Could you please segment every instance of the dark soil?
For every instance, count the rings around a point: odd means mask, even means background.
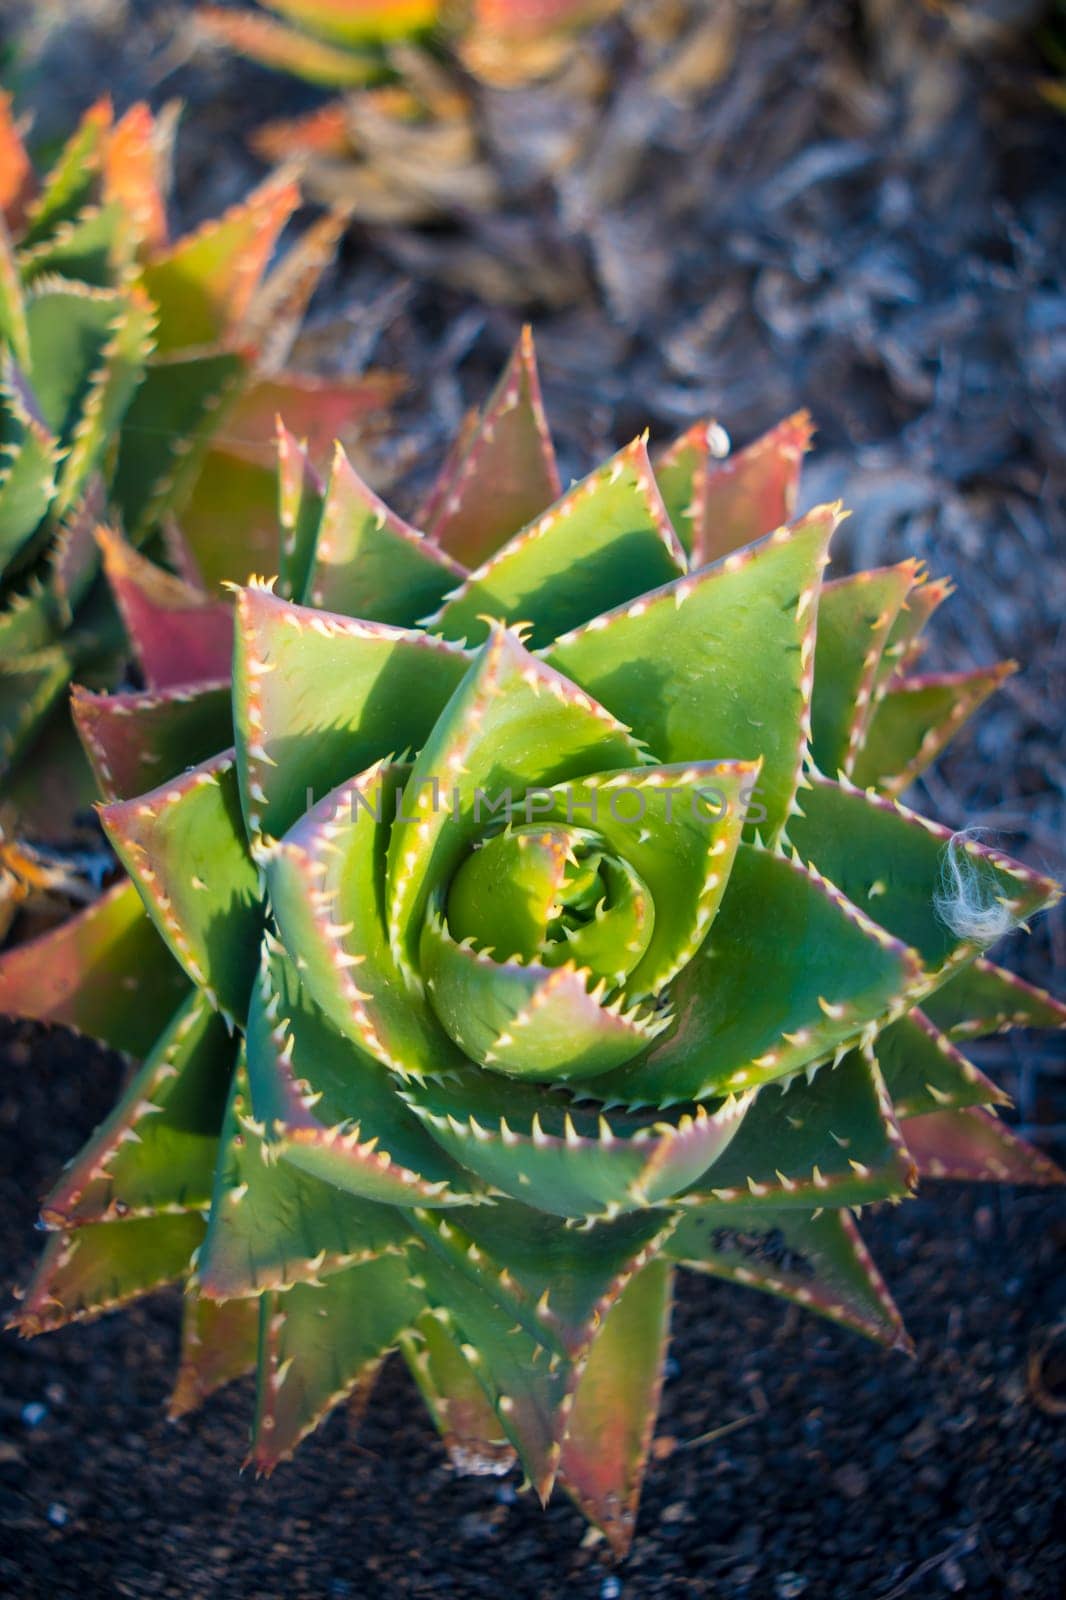
[[[235,1385],[193,1419],[170,1426],[162,1414],[177,1351],[177,1296],[160,1295],[112,1318],[24,1344],[8,1334],[0,1347],[0,1591],[19,1597],[154,1596],[241,1597],[513,1596],[518,1600],[715,1596],[736,1600],[882,1600],[963,1594],[976,1600],[1060,1600],[1066,1568],[1066,1419],[1039,1410],[1027,1388],[1028,1358],[1062,1314],[1066,1205],[1060,1195],[958,1187],[865,1220],[865,1231],[896,1292],[918,1349],[915,1362],[882,1351],[769,1299],[688,1275],[681,1281],[669,1379],[632,1556],[615,1574],[563,1496],[544,1513],[528,1496],[516,1497],[517,1479],[456,1479],[404,1369],[391,1363],[358,1431],[336,1413],[268,1483],[238,1475],[251,1403],[250,1382]],[[0,1113],[0,1232],[13,1247],[15,1276],[25,1275],[34,1254],[34,1199],[111,1102],[119,1074],[117,1060],[58,1036],[8,1029]]]
[[[404,1371],[391,1365],[358,1434],[337,1414],[266,1484],[238,1476],[251,1397],[240,1384],[191,1421],[169,1427],[161,1411],[176,1353],[176,1300],[162,1295],[124,1314],[25,1345],[8,1334],[0,1345],[0,1587],[14,1596],[498,1596],[716,1596],[726,1600],[932,1600],[943,1595],[1058,1600],[1066,1593],[1066,1416],[1039,1408],[1028,1388],[1029,1359],[1066,1315],[1066,1207],[1060,1195],[930,1187],[921,1200],[863,1222],[919,1347],[913,1364],[759,1296],[689,1277],[680,1285],[671,1371],[632,1556],[615,1574],[562,1497],[544,1515],[512,1482],[454,1478]],[[803,403],[821,425],[808,499],[841,494],[857,514],[843,529],[842,562],[871,566],[913,550],[958,580],[932,660],[950,670],[1013,654],[1025,668],[922,786],[921,805],[953,826],[977,822],[1037,867],[1062,871],[1066,763],[1062,748],[1066,357],[1066,227],[1060,190],[1066,122],[1043,110],[1031,85],[1039,65],[1024,33],[971,49],[918,1],[740,6],[734,70],[670,124],[647,126],[638,199],[584,238],[590,288],[571,308],[535,317],[545,388],[566,471],[649,423],[658,437],[709,411],[742,442]],[[191,222],[233,200],[256,174],[241,142],[250,125],[311,103],[307,93],[252,68],[212,63],[173,40],[190,7],[175,0],[42,0],[33,7],[0,0],[0,20],[32,13],[43,66],[22,80],[50,138],[106,85],[117,99],[187,97],[175,206]],[[397,439],[378,448],[380,481],[424,479],[467,403],[482,397],[517,328],[519,310],[486,309],[436,281],[448,236],[394,237],[356,234],[317,306],[307,361],[388,364],[413,378]],[[9,1247],[4,1288],[24,1277],[33,1256],[35,1200],[112,1102],[120,1067],[91,1048],[29,1028],[0,1036],[0,1233]],[[1060,1042],[1000,1040],[981,1060],[1016,1097],[1021,1125],[1061,1160],[1066,1154],[1066,1062]],[[1030,978],[1064,990],[1066,918],[1045,917],[1010,958]],[[612,123],[624,132],[641,85],[630,75]],[[955,11],[980,20],[998,8],[975,1]]]

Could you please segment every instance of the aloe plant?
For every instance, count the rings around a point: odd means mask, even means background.
[[[202,685],[76,698],[76,717],[105,798],[99,815],[130,876],[62,928],[0,960],[0,1009],[77,1028],[142,1061],[111,1116],[58,1181],[41,1214],[52,1236],[14,1320],[26,1335],[90,1317],[171,1281],[185,1284],[183,1350],[171,1412],[181,1415],[236,1375],[258,1372],[250,1461],[270,1472],[343,1396],[366,1393],[386,1353],[400,1350],[458,1469],[499,1473],[517,1459],[542,1501],[558,1482],[621,1554],[629,1545],[657,1407],[677,1266],[778,1295],[897,1350],[910,1348],[898,1311],[857,1230],[863,1206],[906,1198],[921,1179],[1062,1182],[1056,1168],[997,1119],[1005,1095],[963,1054],[962,1041],[1009,1026],[1061,1026],[1065,1008],[986,959],[989,943],[1057,898],[1056,885],[1001,854],[913,813],[896,797],[1002,675],[916,676],[922,629],[946,590],[913,562],[827,581],[823,575],[839,506],[794,515],[808,422],[802,414],[725,461],[719,431],[699,423],[652,461],[641,438],[562,493],[526,337],[482,416],[465,430],[413,527],[382,505],[339,450],[324,485],[290,436],[282,435],[280,574],[237,589],[231,684],[226,675],[230,615],[184,612],[184,649],[200,651]],[[128,570],[128,612],[146,660],[167,632],[151,614],[149,572]]]
[[[123,636],[99,578],[98,524],[120,521],[133,545],[167,546],[186,583],[200,589],[246,573],[274,538],[273,416],[280,407],[317,445],[383,407],[396,383],[380,374],[336,382],[283,368],[310,295],[340,233],[341,219],[329,217],[307,231],[268,275],[278,239],[300,201],[296,184],[273,178],[223,215],[172,242],[164,203],[171,118],[156,118],[140,104],[116,122],[106,101],[89,110],[44,178],[38,180],[8,99],[0,97],[0,779],[6,795],[39,821],[51,799],[53,816],[65,816],[72,786],[59,711],[71,679],[113,682],[125,652]],[[32,745],[35,770],[13,770]]]
[[[621,9],[620,0],[543,0],[535,6],[515,0],[476,0],[460,5],[421,0],[399,7],[348,0],[265,0],[267,9],[199,6],[194,17],[204,38],[275,70],[339,92],[309,112],[267,122],[250,135],[252,149],[267,163],[297,163],[310,193],[325,204],[342,205],[363,224],[403,225],[443,219],[470,236],[445,276],[474,289],[480,298],[519,301],[569,298],[584,281],[571,240],[561,249],[522,236],[511,240],[500,215],[527,219],[541,192],[564,194],[564,178],[603,112],[606,74],[590,60],[582,35],[592,24]],[[504,150],[492,115],[497,95],[534,86],[562,98],[556,121],[570,130],[564,137],[538,135],[528,142],[524,163],[515,163]],[[546,238],[559,230],[545,220]]]
[[[442,0],[405,0],[401,5],[362,0],[263,0],[263,6],[240,11],[202,5],[197,14],[199,25],[213,37],[266,66],[292,73],[321,86],[345,89],[398,78],[403,73],[403,58],[394,55],[397,45],[418,44],[455,57],[472,73],[494,83],[516,84],[545,74],[560,67],[580,30],[620,7],[621,0],[540,0],[532,6],[525,0],[473,0],[457,6]]]

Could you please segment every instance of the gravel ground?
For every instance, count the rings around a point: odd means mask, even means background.
[[[499,1596],[502,1581],[515,1600],[628,1600],[713,1596],[726,1600],[918,1600],[960,1593],[974,1600],[1059,1600],[1066,1563],[1066,1432],[1062,1418],[1044,1415],[1027,1392],[1027,1360],[1062,1310],[1066,1209],[1060,1196],[959,1186],[864,1220],[864,1230],[892,1284],[917,1345],[917,1360],[893,1356],[767,1298],[687,1275],[681,1282],[670,1371],[636,1538],[628,1562],[614,1573],[561,1494],[544,1515],[514,1481],[455,1478],[404,1369],[391,1363],[358,1431],[336,1413],[269,1482],[238,1475],[251,1403],[250,1383],[236,1384],[193,1419],[169,1426],[162,1411],[176,1356],[177,1296],[160,1295],[121,1315],[35,1341],[0,1344],[0,1590],[15,1597],[107,1595],[258,1600],[277,1597]],[[34,1198],[109,1105],[118,1079],[116,1058],[27,1028],[7,1032],[0,1108],[0,1230],[23,1273],[32,1259]]]
[[[647,423],[659,438],[704,412],[718,415],[741,444],[797,405],[809,405],[821,429],[807,499],[842,495],[856,513],[842,531],[842,564],[876,564],[913,551],[957,578],[931,660],[953,670],[1009,654],[1024,668],[923,785],[922,805],[952,825],[977,822],[1037,867],[1063,872],[1066,529],[1066,282],[1061,178],[1065,122],[1040,109],[1025,48],[964,49],[942,18],[917,4],[738,5],[732,69],[720,85],[671,117],[648,117],[638,66],[621,54],[610,117],[565,196],[583,287],[565,309],[505,307],[487,308],[445,282],[470,244],[471,229],[354,234],[316,306],[307,361],[386,364],[412,375],[397,438],[378,447],[377,474],[408,506],[467,403],[482,398],[526,308],[533,309],[545,389],[565,468],[573,473]],[[237,1476],[249,1398],[240,1385],[191,1422],[168,1428],[160,1411],[176,1348],[175,1304],[163,1295],[126,1315],[29,1344],[0,1343],[0,1584],[13,1595],[498,1595],[502,1579],[516,1597],[691,1596],[873,1600],[951,1595],[1059,1600],[1066,1591],[1066,1430],[1030,1398],[1026,1363],[1047,1329],[1062,1321],[1066,1212],[1061,1196],[955,1188],[868,1220],[867,1231],[919,1346],[912,1364],[740,1290],[689,1278],[680,1292],[672,1368],[633,1556],[613,1575],[563,1499],[544,1518],[510,1483],[453,1479],[403,1373],[390,1368],[358,1436],[337,1416],[267,1485]],[[22,82],[48,138],[106,84],[117,100],[186,98],[175,210],[191,222],[231,201],[257,174],[241,138],[256,122],[312,104],[314,97],[256,70],[189,54],[186,6],[170,0],[37,0],[31,20],[43,67]],[[11,1244],[10,1283],[26,1273],[36,1197],[111,1103],[116,1063],[59,1036],[9,1029],[0,1075],[0,1235]],[[1015,1095],[1026,1132],[1066,1156],[1066,1062],[1061,1041],[1001,1040],[982,1060]],[[1010,952],[1018,971],[1064,991],[1066,922],[1060,910]],[[596,204],[604,158],[638,128],[635,201]],[[0,0],[0,22],[32,9]]]

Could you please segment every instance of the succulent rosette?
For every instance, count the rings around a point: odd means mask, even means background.
[[[897,1348],[908,1339],[854,1221],[863,1205],[908,1196],[920,1178],[966,1177],[1052,1183],[1060,1174],[997,1120],[1001,1095],[955,1041],[1012,1024],[1059,1025],[1063,1008],[984,958],[990,940],[1050,903],[1057,888],[1018,863],[915,815],[894,798],[1001,677],[1003,669],[952,677],[915,674],[920,629],[945,592],[911,562],[830,582],[823,575],[839,507],[793,517],[805,416],[720,461],[721,431],[700,423],[651,462],[640,439],[562,495],[526,338],[482,417],[467,428],[413,528],[385,508],[339,453],[324,486],[290,449],[282,462],[284,529],[279,578],[238,590],[232,686],[79,698],[76,716],[106,797],[100,817],[130,877],[58,932],[9,953],[0,965],[0,1004],[76,1027],[144,1058],[119,1105],[44,1203],[52,1240],[16,1318],[27,1334],[93,1314],[171,1280],[187,1285],[178,1413],[245,1370],[259,1371],[251,1459],[267,1471],[398,1347],[460,1468],[503,1471],[517,1456],[542,1499],[557,1480],[621,1552],[629,1544],[661,1379],[677,1265],[768,1290]]]

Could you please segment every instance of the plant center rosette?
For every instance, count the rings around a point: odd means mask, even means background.
[[[653,1088],[651,1109],[618,1114],[609,1140],[602,1120],[605,1104],[623,1093],[625,1072],[649,1072],[653,1049],[672,1024],[671,987],[705,942],[741,847],[744,807],[759,774],[758,760],[657,764],[624,724],[504,628],[496,627],[472,660],[443,643],[426,640],[425,698],[432,660],[443,689],[464,673],[429,729],[414,763],[375,762],[293,819],[279,807],[314,783],[276,790],[269,754],[248,759],[251,818],[278,936],[311,999],[345,1036],[396,1075],[400,1097],[449,1155],[487,1186],[561,1216],[616,1215],[673,1196],[697,1178],[731,1139],[747,1103],[723,1080],[710,1109],[691,1091],[684,1106],[664,1113]],[[245,665],[258,689],[247,707],[252,722],[269,716],[261,697],[278,688],[261,630],[286,610],[268,593],[252,590],[239,599]],[[382,647],[406,642],[379,632]]]
[[[1004,673],[917,674],[922,626],[946,592],[912,562],[827,582],[823,574],[839,508],[792,514],[807,422],[797,417],[725,463],[714,457],[721,432],[700,423],[652,462],[639,439],[562,496],[526,340],[486,412],[462,437],[414,530],[385,508],[339,454],[325,486],[283,438],[280,579],[237,590],[232,683],[78,699],[75,715],[106,796],[101,820],[130,876],[66,926],[0,960],[0,1006],[78,1027],[144,1059],[119,1105],[44,1203],[53,1237],[17,1318],[27,1333],[93,1314],[173,1279],[187,1286],[178,1413],[244,1370],[258,1371],[252,1460],[269,1471],[343,1395],[365,1393],[386,1353],[401,1350],[458,1467],[498,1472],[518,1458],[543,1499],[558,1480],[621,1552],[629,1543],[661,1382],[676,1265],[765,1289],[897,1348],[907,1335],[853,1220],[864,1205],[909,1195],[919,1177],[1058,1182],[1059,1174],[996,1119],[1001,1093],[960,1050],[959,1041],[1006,1026],[1061,1024],[1062,1007],[985,958],[988,942],[1052,901],[1056,887],[1009,858],[913,814],[896,799]]]

